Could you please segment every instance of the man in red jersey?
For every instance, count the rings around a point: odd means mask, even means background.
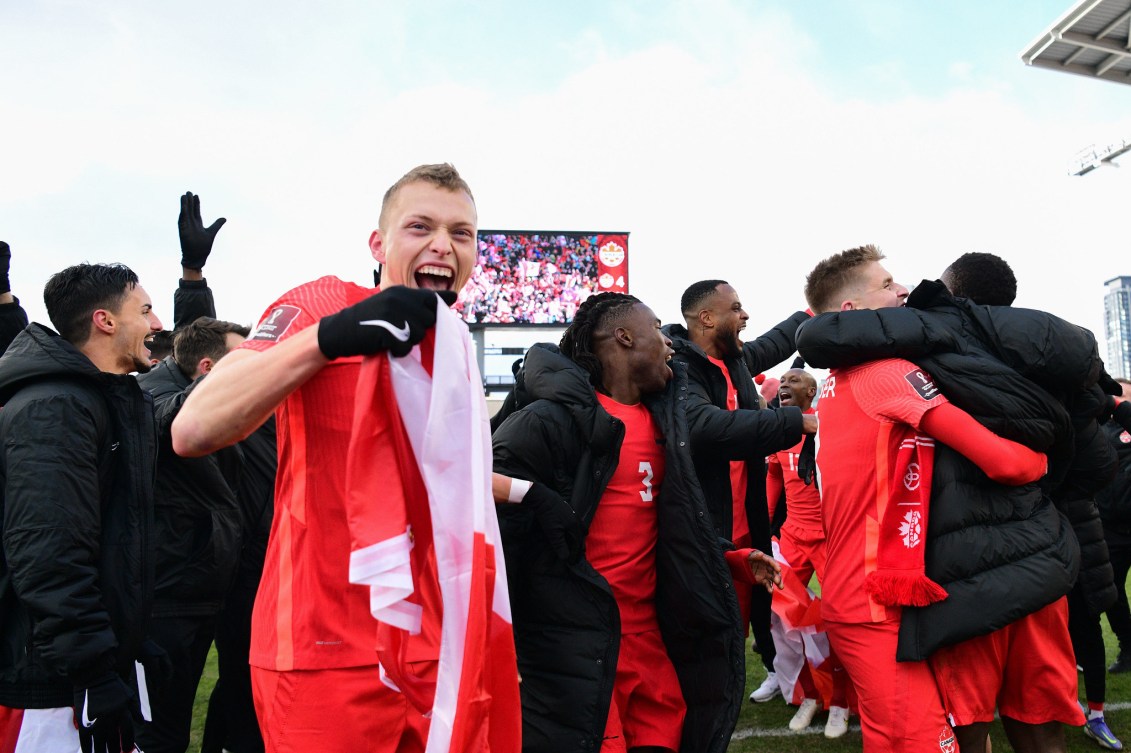
[[[786,518],[779,536],[780,553],[804,585],[808,584],[814,573],[823,583],[825,566],[825,536],[821,513],[821,499],[817,485],[803,480],[797,472],[803,441],[794,446],[771,454],[767,464],[767,498],[769,505],[769,518],[773,519],[776,506],[784,489],[787,506]],[[805,415],[817,413],[812,406],[817,390],[817,382],[813,376],[802,368],[792,368],[782,375],[777,393],[780,406],[800,408]],[[825,737],[838,738],[847,732],[848,711],[847,694],[848,679],[834,651],[827,659],[831,671],[833,683],[829,706],[829,716],[824,729]],[[810,723],[819,707],[819,695],[808,670],[803,668],[799,679],[804,693],[804,699],[789,726],[795,730],[805,729]]]
[[[821,421],[817,436],[817,470],[828,559],[822,589],[822,612],[832,645],[856,686],[866,751],[954,751],[957,743],[946,717],[934,676],[926,661],[895,662],[901,608],[923,605],[946,599],[946,592],[924,574],[923,551],[930,510],[930,479],[936,438],[966,456],[997,483],[1026,484],[1045,474],[1046,457],[993,434],[942,396],[928,373],[909,362],[894,357],[831,371],[820,396]],[[817,265],[808,277],[804,294],[815,313],[903,306],[907,293],[880,264],[883,255],[872,245],[836,254]],[[798,334],[799,353],[807,360],[803,328]]]
[[[378,624],[370,614],[369,589],[349,582],[351,536],[346,511],[346,461],[362,356],[386,351],[404,357],[435,323],[437,292],[449,305],[468,279],[476,260],[476,207],[469,188],[451,165],[422,165],[403,176],[384,196],[378,227],[368,241],[374,259],[384,267],[383,289],[378,291],[326,276],[288,292],[271,305],[248,341],[225,358],[189,397],[173,427],[174,447],[178,454],[196,456],[242,439],[274,413],[277,418],[279,457],[275,516],[253,618],[250,660],[259,721],[268,751],[351,750],[410,751],[424,749],[428,726],[425,712],[410,701],[411,694],[396,692],[382,677],[375,648]],[[424,684],[435,675],[440,590],[422,585],[423,629],[400,647]]]
[[[510,414],[493,435],[495,469],[534,483],[519,505],[503,505],[499,511],[508,562],[522,692],[524,744],[529,751],[561,751],[723,753],[729,741],[741,705],[744,675],[741,659],[744,650],[731,578],[767,588],[780,581],[779,567],[766,555],[751,549],[724,551],[695,478],[686,419],[687,374],[680,364],[667,365],[673,351],[652,310],[631,295],[603,292],[584,301],[557,348],[543,343],[528,350],[521,375],[529,405]]]

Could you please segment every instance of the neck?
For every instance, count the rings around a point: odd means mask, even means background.
[[[640,402],[642,394],[639,388],[631,379],[628,374],[606,373],[602,387],[602,391],[618,403],[629,405],[633,405]]]
[[[724,355],[716,339],[712,335],[712,331],[696,327],[694,330],[689,329],[691,342],[701,349],[709,357],[722,360]]]
[[[123,370],[114,354],[106,351],[94,345],[92,341],[88,340],[87,344],[77,349],[84,354],[98,370],[107,373],[125,374],[129,372]]]

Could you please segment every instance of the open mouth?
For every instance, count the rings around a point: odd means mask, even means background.
[[[437,265],[423,265],[415,271],[414,276],[417,288],[432,290],[451,290],[454,280],[454,274],[452,269]]]
[[[792,392],[783,390],[779,392],[778,396],[780,405],[787,405],[792,403]]]

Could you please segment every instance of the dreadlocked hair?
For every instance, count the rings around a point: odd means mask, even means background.
[[[632,307],[641,302],[635,297],[627,294],[610,292],[592,295],[580,305],[571,324],[564,333],[559,343],[561,353],[575,362],[589,373],[591,385],[600,387],[603,381],[602,365],[593,349],[593,339],[595,334],[611,323],[617,321],[627,314]]]

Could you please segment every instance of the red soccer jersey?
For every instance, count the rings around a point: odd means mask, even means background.
[[[655,500],[662,486],[665,464],[662,446],[658,442],[660,435],[649,410],[643,404],[625,405],[597,392],[599,403],[608,413],[624,423],[625,434],[616,468],[599,502],[586,539],[586,551],[589,562],[609,583],[620,609],[622,633],[637,633],[658,629],[655,608],[656,573],[655,558],[658,530]]]
[[[732,542],[741,547],[750,546],[750,531],[745,502],[748,482],[748,472],[746,460],[730,461],[730,472],[732,492]],[[738,410],[738,393],[731,379],[728,369],[723,361],[707,356],[710,362],[719,368],[725,380],[727,391],[727,410]]]
[[[767,480],[767,495],[771,520],[784,485],[787,505],[787,523],[792,526],[813,530],[819,530],[823,527],[820,493],[816,484],[806,485],[797,474],[798,459],[805,439],[801,439],[794,447],[771,454],[768,459]],[[811,408],[803,412],[807,414],[815,414],[815,410]]]
[[[253,666],[278,671],[375,665],[377,624],[369,609],[369,588],[349,583],[348,570],[351,541],[345,513],[346,457],[354,411],[354,395],[361,357],[336,359],[285,399],[276,411],[279,463],[275,491],[275,511],[264,567],[253,614],[250,662]],[[332,313],[373,294],[377,291],[327,276],[295,288],[273,303],[242,348],[264,351]]]
[[[923,416],[930,409],[947,402],[927,374],[912,363],[899,359],[886,359],[847,369],[834,369],[824,384],[820,399],[820,422],[817,439],[817,463],[827,548],[826,572],[822,587],[822,615],[826,619],[850,623],[877,622],[898,617],[898,609],[888,609],[872,600],[863,587],[865,577],[876,569],[879,528],[890,494],[886,484],[895,476],[894,465],[902,442],[914,439]]]

